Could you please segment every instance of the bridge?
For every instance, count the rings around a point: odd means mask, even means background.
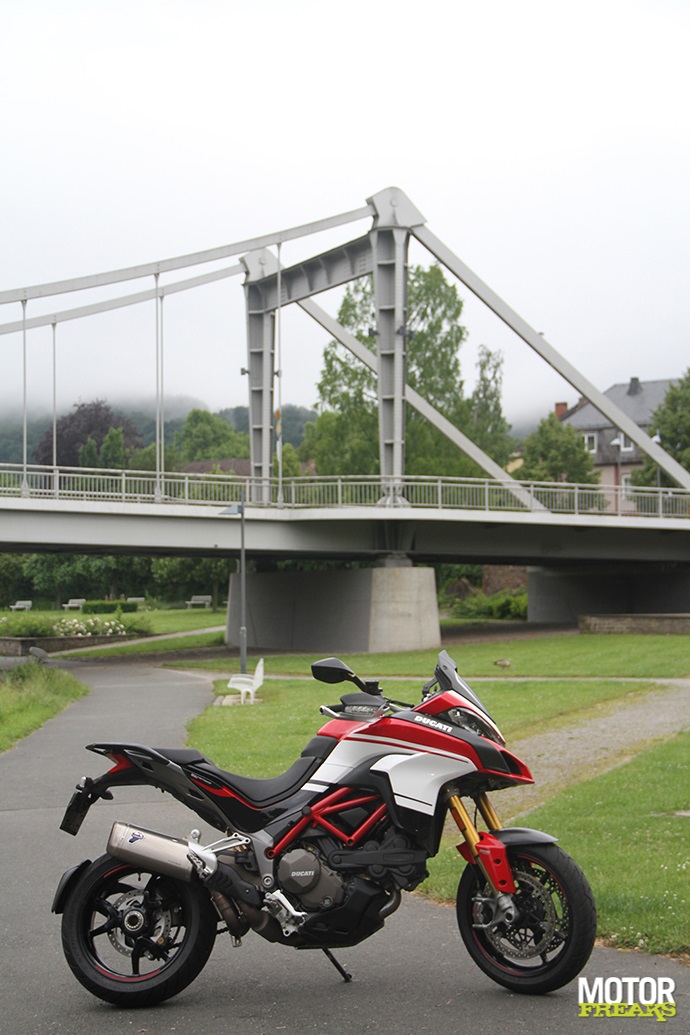
[[[259,588],[262,576],[250,576],[257,645],[271,628],[272,645],[300,646],[286,633],[278,643],[273,630],[287,625],[304,630],[297,637],[319,645],[336,631],[359,624],[355,648],[377,649],[377,626],[387,627],[378,639],[387,647],[425,645],[439,636],[419,618],[435,610],[434,582],[416,565],[441,560],[525,563],[536,567],[530,594],[532,619],[568,620],[580,610],[649,610],[687,610],[690,606],[689,474],[492,291],[426,226],[423,216],[402,192],[393,187],[371,197],[364,207],[310,224],[182,257],[66,281],[0,292],[0,303],[21,305],[21,319],[0,324],[0,335],[21,335],[23,364],[23,463],[0,466],[0,549],[238,554],[246,530],[246,556],[345,558],[381,561],[380,569],[314,578],[300,590],[294,577]],[[676,482],[678,489],[662,490],[523,483],[512,478],[406,382],[407,250],[413,237]],[[56,411],[53,420],[53,466],[38,467],[30,462],[27,445],[27,356],[33,329],[51,326],[53,337],[53,382],[57,371],[57,329],[63,322],[153,302],[156,319],[156,463],[154,472],[66,469],[57,465]],[[247,318],[247,359],[252,477],[174,475],[165,471],[163,302],[168,295],[243,273]],[[273,417],[280,409],[281,311],[291,303],[299,306],[377,376],[381,476],[375,479],[283,478],[279,419],[275,440]],[[412,406],[486,472],[483,479],[408,478],[405,473],[405,406]],[[313,296],[367,274],[373,274],[375,354],[315,303]],[[281,265],[281,248],[285,242],[367,218],[374,220],[368,233],[290,267]],[[153,278],[153,288],[68,309],[32,314],[28,307],[66,293],[95,291],[142,278]],[[239,263],[176,282],[164,281],[168,273],[241,255]],[[241,522],[228,515],[229,505],[242,501]],[[334,581],[344,605],[334,609]],[[277,472],[271,460],[277,446]]]

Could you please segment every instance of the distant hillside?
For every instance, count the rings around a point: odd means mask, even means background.
[[[23,463],[23,425],[21,416],[16,411],[7,417],[0,416],[0,463]],[[124,403],[112,404],[112,410],[117,416],[126,417],[135,425],[145,446],[155,441],[156,410],[154,401],[149,402],[143,401],[129,407]],[[306,407],[286,404],[282,412],[283,441],[297,448],[302,442],[305,424],[316,419],[316,412]],[[189,411],[194,408],[205,409],[201,402],[187,398],[166,400],[165,418],[165,442],[172,442],[175,432],[181,430]],[[29,463],[33,462],[33,453],[43,437],[52,427],[52,414],[29,415],[27,422],[27,451]],[[237,431],[248,432],[248,406],[239,406],[218,411],[215,415],[225,420]],[[70,411],[64,408],[58,415],[59,418]]]

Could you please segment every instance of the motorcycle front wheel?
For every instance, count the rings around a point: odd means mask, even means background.
[[[584,874],[573,860],[556,844],[541,844],[509,847],[508,855],[517,891],[513,900],[518,912],[513,923],[500,922],[494,925],[491,899],[485,877],[477,865],[467,865],[459,883],[456,906],[459,930],[470,956],[483,972],[500,985],[519,993],[543,994],[561,987],[576,977],[589,958],[596,935],[596,910],[592,893]]]
[[[62,943],[67,962],[80,983],[96,996],[115,1005],[136,1007],[152,1005],[176,995],[197,977],[211,953],[215,939],[218,919],[206,892],[199,887],[129,864],[124,864],[106,854],[87,868],[67,901],[62,921]]]

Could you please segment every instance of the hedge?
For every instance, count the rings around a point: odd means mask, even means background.
[[[106,614],[118,612],[127,613],[135,612],[139,609],[137,602],[119,601],[91,600],[93,601],[85,601],[81,609],[82,613],[89,614]]]

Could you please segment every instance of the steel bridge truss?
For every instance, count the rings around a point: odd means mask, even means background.
[[[481,467],[492,478],[511,486],[510,492],[521,502],[526,488],[508,478],[506,472],[407,384],[407,276],[409,240],[414,237],[527,344],[685,490],[690,490],[690,473],[685,470],[472,272],[449,248],[426,227],[424,217],[401,190],[390,187],[372,196],[364,207],[326,219],[203,252],[93,276],[0,292],[0,303],[21,302],[22,320],[0,325],[0,334],[23,333],[26,371],[26,335],[34,327],[53,325],[53,334],[58,323],[154,299],[157,307],[157,355],[159,317],[165,295],[243,273],[247,316],[247,361],[252,483],[268,487],[272,475],[274,396],[276,369],[276,331],[283,305],[297,304],[377,376],[381,478],[394,487],[393,495],[404,501],[405,461],[405,407],[409,404]],[[376,352],[361,343],[315,302],[312,296],[373,273]],[[30,300],[153,276],[154,289],[48,315],[29,317],[26,310]],[[368,234],[285,268],[279,262],[280,246],[286,242],[369,217],[374,220]],[[176,283],[160,285],[160,274],[220,260],[240,255],[240,263]],[[162,478],[163,446],[157,442],[157,478]],[[24,383],[24,467],[26,471],[26,379]],[[162,398],[158,398],[158,439],[162,438]],[[261,497],[253,502],[270,503],[268,489],[260,489]],[[162,384],[161,360],[157,360],[157,380]],[[278,247],[278,256],[268,248]]]

